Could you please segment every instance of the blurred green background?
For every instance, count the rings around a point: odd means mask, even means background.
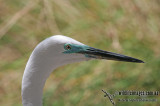
[[[0,106],[21,106],[21,81],[25,65],[32,51],[39,42],[52,35],[62,34],[73,38],[90,46],[105,50],[119,53],[131,56],[145,61],[145,64],[139,64],[122,62],[99,60],[94,60],[86,62],[76,63],[60,67],[53,72],[47,81],[44,90],[43,102],[44,106],[101,106],[112,105],[108,98],[104,98],[104,94],[101,90],[103,89],[112,94],[116,91],[126,90],[151,91],[160,91],[160,35],[160,0],[90,0],[0,0]],[[119,102],[115,99],[117,106],[160,106],[160,96],[155,96],[152,98],[157,98],[158,102]],[[124,98],[124,96],[117,96],[120,98]]]

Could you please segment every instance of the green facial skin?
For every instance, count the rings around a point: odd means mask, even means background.
[[[67,54],[68,53],[78,53],[82,51],[88,51],[86,50],[90,47],[89,46],[83,45],[69,44],[65,44],[64,47],[64,48],[66,51],[62,52]],[[66,47],[67,45],[70,46],[70,49],[67,49]]]
[[[91,48],[90,47],[86,45],[82,45],[70,44],[64,44],[64,49],[66,50],[62,53],[68,54],[73,53],[77,53],[87,51],[87,49]],[[89,54],[85,54],[84,53],[85,57],[90,57],[92,56],[87,55]],[[67,49],[67,46],[70,46],[70,49]],[[93,58],[94,57],[92,57],[92,58]]]

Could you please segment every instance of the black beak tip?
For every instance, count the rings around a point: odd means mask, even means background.
[[[146,63],[143,61],[139,62],[142,63]]]
[[[135,60],[131,62],[142,63],[146,63],[144,61],[136,59],[137,60]]]

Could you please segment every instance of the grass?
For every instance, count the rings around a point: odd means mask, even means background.
[[[95,60],[86,62],[76,63],[60,67],[53,72],[47,81],[44,91],[43,101],[44,106],[84,106],[99,106],[111,105],[110,101],[106,98],[103,98],[104,94],[101,90],[103,89],[113,93],[118,90],[136,90],[155,91],[159,91],[160,87],[159,83],[160,65],[160,50],[159,46],[160,44],[159,40],[160,26],[160,9],[158,0],[139,0],[128,1],[116,0],[80,0],[76,1],[72,0],[38,0],[32,1],[24,0],[22,1],[18,0],[14,1],[8,0],[0,1],[0,61],[0,106],[21,106],[21,81],[25,65],[31,52],[38,43],[44,39],[52,35],[61,34],[71,37],[90,46],[106,50],[124,54],[144,60],[146,64],[136,64],[119,62],[109,61],[103,61]],[[159,101],[155,102],[118,102],[118,96],[116,102],[118,106],[130,105],[148,106],[153,105],[158,106],[160,103],[159,96],[154,96]]]

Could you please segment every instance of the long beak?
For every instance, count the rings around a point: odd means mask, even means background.
[[[121,61],[130,62],[141,63],[145,63],[143,61],[132,57],[127,56],[120,54],[115,53],[102,50],[90,47],[88,48],[84,51],[82,51],[78,52],[84,54],[88,57],[98,59],[103,59],[112,60]]]

